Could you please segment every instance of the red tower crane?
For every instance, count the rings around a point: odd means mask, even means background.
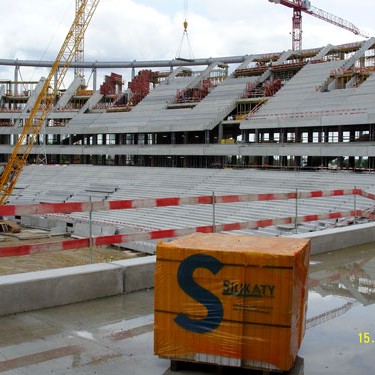
[[[292,50],[302,50],[302,12],[306,13],[330,23],[347,30],[355,34],[368,38],[368,36],[362,32],[352,23],[327,12],[315,7],[311,5],[311,1],[307,0],[269,0],[269,2],[286,6],[293,9],[292,28]]]

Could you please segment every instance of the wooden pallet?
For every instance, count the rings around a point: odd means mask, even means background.
[[[297,356],[293,367],[290,371],[284,372],[266,369],[255,368],[249,367],[239,367],[225,366],[214,364],[195,362],[175,359],[171,360],[170,371],[173,372],[184,371],[204,373],[210,374],[221,375],[281,375],[279,374],[288,375],[304,375],[304,360]]]

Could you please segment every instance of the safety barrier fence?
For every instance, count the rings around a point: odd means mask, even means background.
[[[168,238],[173,238],[199,232],[202,233],[209,233],[250,229],[254,229],[277,225],[294,224],[319,220],[338,219],[349,217],[365,217],[369,214],[361,210],[352,210],[345,212],[335,212],[302,216],[267,219],[243,222],[194,227],[190,227],[175,229],[160,230],[127,234],[121,234],[69,240],[10,246],[0,247],[0,257],[25,255],[76,249],[85,248],[93,246],[104,246],[135,241],[147,241]]]
[[[293,199],[303,199],[329,197],[351,195],[358,195],[375,201],[375,194],[367,193],[360,189],[355,188],[353,189],[344,189],[320,191],[301,192],[297,190],[292,192],[284,193],[251,194],[237,195],[229,195],[219,196],[213,195],[177,197],[153,198],[126,200],[100,201],[57,203],[47,203],[20,205],[10,205],[0,206],[0,216],[16,216],[60,213],[83,212],[91,212],[109,210],[131,209],[150,208],[172,206],[194,205],[205,204],[215,204],[234,203],[258,201],[288,200]]]
[[[136,233],[104,236],[39,243],[20,245],[0,246],[0,257],[25,255],[38,253],[68,250],[98,246],[104,246],[135,241],[147,241],[166,238],[173,238],[197,232],[206,233],[262,228],[271,226],[295,224],[296,229],[299,223],[321,220],[366,217],[370,219],[375,219],[374,215],[370,212],[356,209],[356,205],[354,200],[354,209],[346,212],[333,212],[300,216],[296,215],[291,217],[265,219],[234,223],[216,224],[214,219],[212,225],[152,231],[144,231]],[[0,206],[0,216],[13,216],[77,212],[89,212],[116,209],[132,209],[204,204],[212,204],[233,203],[257,201],[265,201],[330,197],[335,196],[358,195],[375,201],[375,195],[356,188],[355,189],[301,192],[297,191],[286,193],[253,194],[217,196],[211,195],[192,197],[177,197],[110,201],[55,203]]]

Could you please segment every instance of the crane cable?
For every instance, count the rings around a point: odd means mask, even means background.
[[[191,46],[187,29],[188,29],[188,20],[187,22],[188,16],[188,0],[184,0],[184,19],[185,17],[183,24],[184,29],[183,32],[179,47],[176,54],[176,59],[179,60],[194,60],[194,57]],[[186,40],[188,51],[188,55],[186,59],[181,56],[182,48],[184,44],[185,38]]]

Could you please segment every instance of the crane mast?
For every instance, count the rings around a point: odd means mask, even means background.
[[[0,204],[4,206],[12,192],[17,181],[27,161],[28,157],[54,103],[55,103],[59,90],[62,85],[65,76],[77,52],[82,45],[82,41],[86,30],[98,5],[99,0],[80,0],[80,5],[76,11],[75,17],[61,48],[57,56],[38,96],[32,108],[9,158],[0,175]]]
[[[352,23],[325,11],[315,7],[311,5],[311,0],[267,0],[270,2],[276,4],[280,4],[293,9],[292,28],[292,50],[297,50],[297,51],[302,49],[302,12],[309,14],[315,17],[337,26],[341,28],[345,29],[355,34],[368,38],[368,36]]]
[[[74,31],[74,37],[78,39],[77,42],[78,43],[77,48],[75,51],[74,60],[74,62],[79,63],[84,61],[84,38],[80,37],[82,29],[85,27],[85,12],[80,12],[80,8],[82,4],[83,0],[76,0],[75,9],[75,14],[79,13],[80,17]],[[78,76],[83,78],[84,74],[84,69],[80,67],[76,66],[74,70],[74,74],[76,78]]]

